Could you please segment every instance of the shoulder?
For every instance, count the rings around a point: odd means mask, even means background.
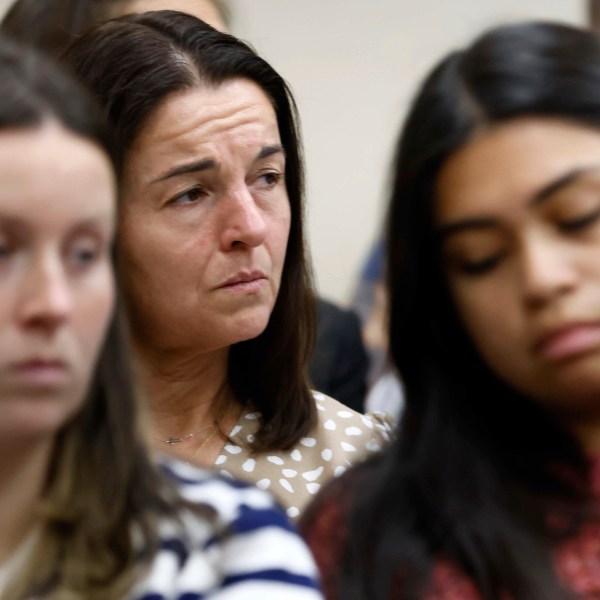
[[[235,444],[227,444],[215,463],[223,474],[252,481],[261,489],[267,489],[286,507],[288,517],[298,518],[310,501],[330,478],[341,475],[352,465],[381,450],[391,438],[392,424],[382,415],[361,415],[327,396],[315,391],[313,395],[317,410],[317,420],[315,426],[290,449],[250,453],[244,443],[255,430],[258,413],[248,413],[240,420],[230,436]]]
[[[314,432],[319,438],[340,446],[344,451],[351,453],[357,453],[363,456],[378,452],[391,441],[395,425],[393,419],[388,415],[382,412],[372,412],[363,415],[347,407],[329,396],[315,391],[313,395],[316,404],[318,420]]]
[[[208,598],[224,593],[233,600],[251,597],[273,599],[282,597],[301,600],[316,600],[320,597],[316,580],[316,570],[310,553],[280,508],[268,493],[245,484],[226,479],[196,467],[164,458],[161,463],[167,477],[175,484],[183,503],[175,519],[159,522],[160,548],[144,578],[138,585],[132,598],[138,600],[149,598],[156,600],[198,597]],[[280,550],[286,548],[285,557]]]

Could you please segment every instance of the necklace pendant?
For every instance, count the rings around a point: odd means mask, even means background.
[[[163,441],[170,446],[180,443],[182,440],[182,438],[176,438],[170,437],[167,439]]]

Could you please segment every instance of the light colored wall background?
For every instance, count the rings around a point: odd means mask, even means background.
[[[229,0],[232,8],[232,31],[249,42],[290,82],[298,103],[303,127],[307,166],[309,234],[319,288],[322,294],[342,303],[349,301],[364,258],[380,226],[384,204],[388,164],[391,150],[408,102],[417,84],[434,62],[450,49],[467,42],[483,28],[497,23],[521,19],[542,18],[582,24],[586,21],[586,0],[455,0],[451,3],[435,0]],[[11,1],[0,0],[0,14]]]

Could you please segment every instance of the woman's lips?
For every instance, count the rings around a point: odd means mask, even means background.
[[[235,291],[257,291],[263,287],[267,282],[266,278],[262,278],[244,282],[238,282],[233,284],[229,284],[222,287],[225,289]]]
[[[593,323],[567,325],[557,328],[542,336],[541,340],[535,344],[535,351],[548,360],[555,361],[566,360],[581,354],[584,354],[600,346],[600,325]]]
[[[41,388],[58,388],[64,386],[68,381],[68,369],[65,363],[59,360],[31,359],[14,364],[11,370],[16,378],[18,382],[28,387]]]
[[[229,279],[218,288],[220,289],[239,292],[252,292],[260,290],[267,282],[267,277],[262,271],[252,271],[239,273]]]

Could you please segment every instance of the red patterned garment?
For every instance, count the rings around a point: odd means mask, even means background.
[[[325,496],[316,511],[312,511],[309,518],[303,527],[303,533],[314,555],[322,575],[324,589],[327,600],[342,600],[335,594],[334,578],[338,570],[346,534],[341,515],[342,500],[350,491],[351,485],[344,485],[343,481],[338,481],[329,494]],[[561,544],[555,554],[555,564],[559,578],[575,595],[579,600],[600,600],[600,518],[584,525],[576,536]],[[472,582],[461,570],[449,561],[440,560],[434,568],[428,593],[423,600],[481,600],[481,596]],[[595,494],[600,499],[600,456],[592,461],[592,483]],[[400,600],[401,594],[393,596],[390,600]]]

